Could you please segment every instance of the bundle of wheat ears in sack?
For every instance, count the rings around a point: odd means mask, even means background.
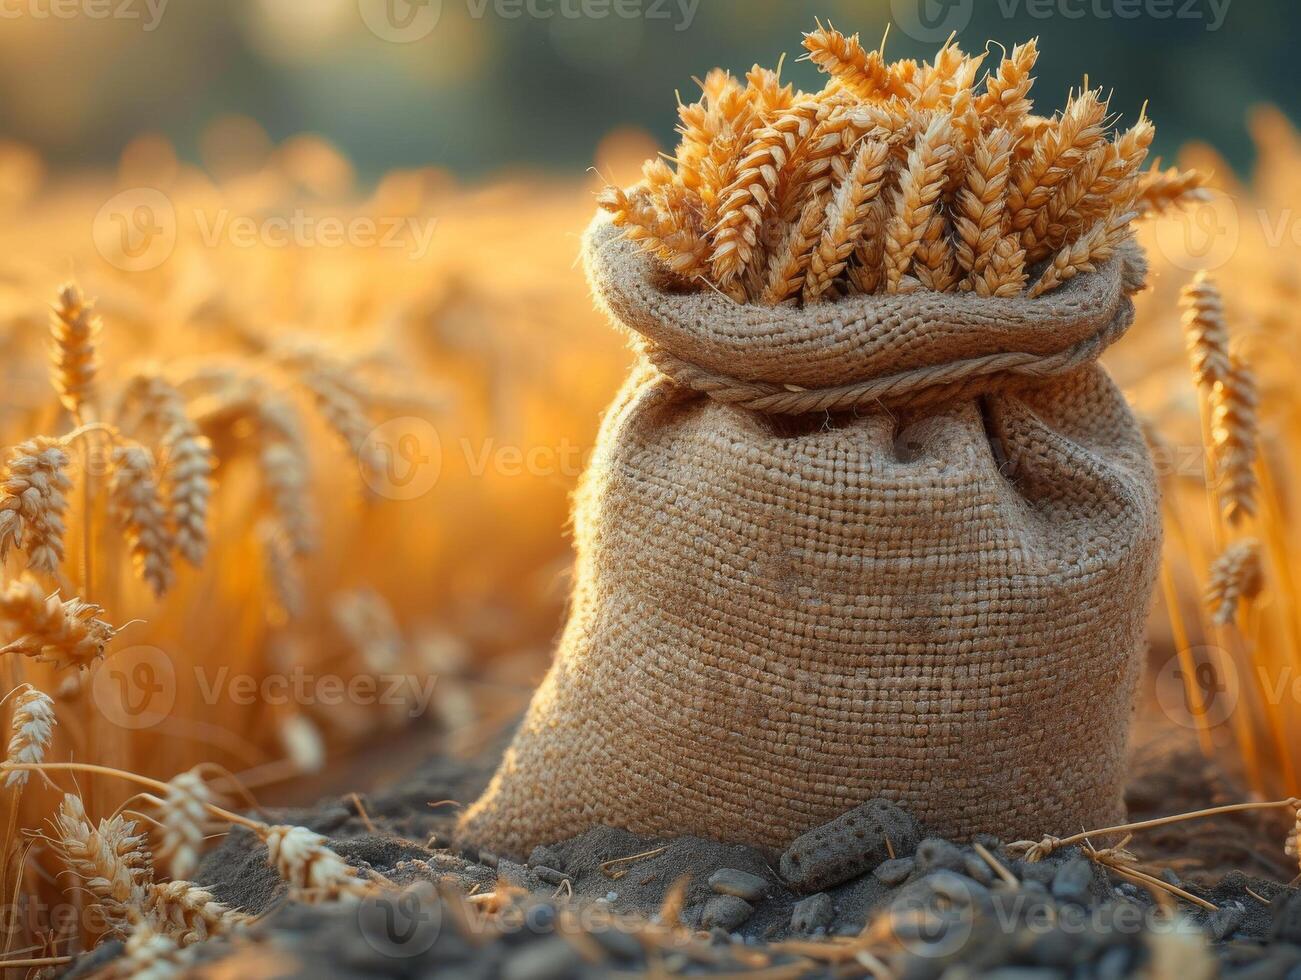
[[[1112,824],[1121,817],[1124,756],[1160,542],[1157,482],[1138,425],[1097,358],[1129,328],[1146,271],[1130,222],[1202,194],[1197,175],[1142,169],[1155,131],[1146,117],[1119,131],[1099,91],[1079,90],[1053,118],[1032,114],[1033,42],[1017,48],[978,81],[983,61],[947,44],[930,63],[888,62],[851,37],[819,28],[804,45],[831,80],[819,93],[800,93],[757,66],[743,82],[717,71],[705,80],[702,101],[680,108],[682,142],[673,159],[651,161],[636,189],[607,188],[583,249],[594,297],[636,344],[640,362],[610,410],[576,505],[578,569],[570,619],[556,657],[491,785],[460,823],[465,841],[511,856],[605,823],[651,837],[688,834],[775,848],[873,797],[892,798],[948,838],[989,831],[1009,840]]]

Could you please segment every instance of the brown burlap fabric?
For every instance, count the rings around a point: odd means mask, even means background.
[[[605,823],[650,836],[689,834],[774,848],[874,796],[896,799],[938,834],[961,838],[985,830],[1015,840],[1112,824],[1122,816],[1123,763],[1160,540],[1157,488],[1147,450],[1125,402],[1095,358],[1130,325],[1144,268],[1136,247],[1044,299],[985,300],[965,295],[856,297],[805,309],[740,306],[712,293],[675,293],[659,281],[650,261],[600,218],[586,238],[585,257],[595,295],[616,322],[633,334],[644,357],[608,414],[576,504],[578,566],[572,613],[555,659],[494,779],[460,824],[463,840],[511,856]]]

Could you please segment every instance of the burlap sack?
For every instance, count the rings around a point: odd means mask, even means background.
[[[585,258],[594,293],[615,322],[635,336],[644,359],[609,411],[576,504],[578,563],[572,612],[556,657],[490,787],[462,818],[462,839],[513,857],[603,823],[651,836],[688,834],[773,848],[873,797],[891,797],[940,834],[961,839],[985,831],[1013,840],[1112,824],[1121,818],[1125,750],[1160,542],[1158,487],[1134,417],[1095,358],[1128,328],[1145,270],[1137,247],[1043,299],[986,300],[962,294],[853,298],[804,309],[739,306],[713,293],[675,293],[660,283],[650,261],[600,218],[585,239]]]

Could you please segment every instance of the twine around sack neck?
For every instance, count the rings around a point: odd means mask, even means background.
[[[784,415],[846,411],[872,405],[880,406],[905,401],[910,405],[921,406],[975,396],[1018,380],[1040,382],[1071,373],[1099,359],[1104,350],[1121,338],[1130,326],[1126,318],[1114,318],[1102,332],[1060,353],[1045,356],[1021,352],[1005,352],[949,362],[938,366],[924,367],[843,385],[814,389],[745,381],[700,367],[643,338],[636,345],[649,362],[675,384],[703,393],[718,402],[766,414]]]

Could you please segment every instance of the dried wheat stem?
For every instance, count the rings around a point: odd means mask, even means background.
[[[172,939],[182,948],[228,932],[232,927],[250,921],[250,917],[234,910],[216,900],[212,893],[198,885],[186,880],[174,880],[163,883],[149,882],[143,888],[138,903],[147,921]]]
[[[1256,539],[1243,539],[1230,546],[1211,564],[1205,599],[1206,605],[1211,612],[1213,624],[1227,626],[1236,621],[1241,603],[1257,598],[1264,586],[1264,572],[1259,543]]]
[[[916,253],[914,263],[914,276],[920,287],[933,292],[948,292],[956,289],[960,278],[954,250],[949,239],[949,221],[943,208],[936,207],[933,211]]]
[[[635,193],[631,195],[619,188],[607,188],[598,198],[598,205],[612,214],[616,225],[626,228],[628,240],[638,242],[647,251],[654,255],[671,271],[684,278],[691,278],[704,271],[709,248],[704,239],[692,230],[675,225],[672,221],[658,212],[647,196]]]
[[[13,731],[7,750],[7,761],[13,763],[39,763],[43,761],[47,750],[53,738],[53,729],[57,723],[53,701],[48,695],[27,684],[25,691],[16,698],[13,709],[11,726]],[[5,780],[5,788],[24,787],[31,774],[27,771],[10,771]]]
[[[93,396],[96,376],[99,367],[97,341],[101,328],[100,319],[94,314],[93,304],[85,301],[77,285],[69,283],[59,290],[57,304],[52,308],[51,329],[53,341],[51,352],[53,384],[64,407],[79,421],[84,417],[86,408]]]

